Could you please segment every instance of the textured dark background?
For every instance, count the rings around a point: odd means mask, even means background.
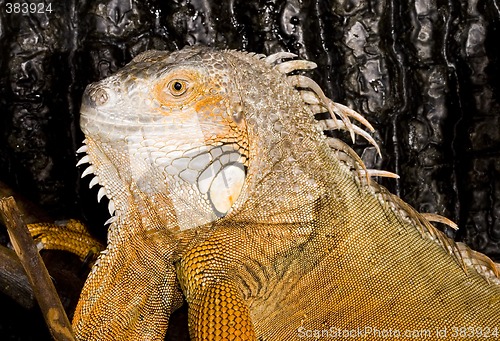
[[[222,48],[230,48],[269,53],[286,50],[316,62],[319,66],[312,76],[335,101],[347,104],[364,114],[377,128],[376,137],[382,147],[384,159],[376,158],[373,148],[356,147],[368,165],[396,172],[402,176],[399,181],[383,181],[385,185],[420,211],[440,213],[458,222],[461,230],[455,235],[447,230],[448,234],[500,261],[500,3],[496,0],[417,0],[257,1],[219,1],[213,0],[171,1],[88,1],[67,0],[51,2],[52,13],[22,14],[7,13],[6,1],[0,1],[0,179],[40,205],[56,219],[79,217],[100,228],[105,218],[105,208],[96,204],[94,191],[87,190],[88,180],[79,181],[75,152],[83,138],[78,126],[80,98],[86,85],[111,74],[145,49],[178,49],[196,43]],[[4,327],[18,320],[29,322],[37,316],[15,311],[14,307],[0,300],[0,316],[10,315],[9,319],[0,319],[0,334],[10,332],[10,339],[31,340],[25,327]]]

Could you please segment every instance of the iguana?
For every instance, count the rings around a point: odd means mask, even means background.
[[[317,66],[312,62],[296,59],[296,55],[282,51],[268,56],[232,50],[221,51],[206,47],[189,47],[177,52],[145,51],[111,77],[88,86],[83,96],[80,123],[85,136],[81,163],[91,163],[82,175],[95,174],[90,185],[100,184],[99,197],[108,196],[111,216],[107,248],[100,256],[85,284],[72,323],[79,340],[163,340],[171,313],[180,306],[184,297],[187,302],[190,337],[196,340],[286,340],[316,337],[362,336],[369,337],[422,333],[436,339],[444,331],[449,336],[466,331],[474,338],[496,335],[500,320],[500,267],[485,256],[447,238],[428,222],[436,217],[422,215],[371,179],[385,173],[367,169],[354,151],[341,140],[325,136],[323,129],[347,131],[352,138],[361,134],[377,146],[369,134],[351,121],[371,130],[371,125],[359,114],[327,98],[317,84],[302,73]],[[317,122],[315,113],[330,113],[331,118]]]

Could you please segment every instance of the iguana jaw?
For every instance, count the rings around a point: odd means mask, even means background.
[[[98,143],[93,137],[87,136],[82,147],[79,151],[86,153],[78,165],[88,162],[92,164],[84,170],[82,177],[94,173],[94,177],[90,183],[90,188],[99,183],[101,187],[98,193],[98,202],[105,196],[109,199],[109,211],[112,216],[107,222],[114,222],[122,215],[131,214],[131,211],[139,209],[139,214],[143,215],[144,225],[151,225],[147,217],[158,208],[163,208],[163,213],[170,212],[170,217],[162,217],[162,212],[157,212],[155,219],[163,220],[163,227],[168,227],[174,229],[182,229],[189,228],[189,225],[183,225],[179,218],[178,213],[183,214],[174,210],[178,207],[169,196],[170,191],[164,173],[158,174],[155,181],[151,175],[153,171],[145,178],[150,179],[145,189],[140,176],[134,175],[134,169],[129,164],[138,164],[120,157],[118,152],[107,148],[103,149],[107,144],[102,142]],[[198,162],[199,169],[197,173],[197,178],[194,184],[204,198],[211,203],[212,211],[216,217],[224,216],[239,196],[245,177],[244,157],[236,150],[237,146],[233,144],[222,144],[209,149],[201,148],[196,151],[198,156],[190,158],[196,162],[196,158],[204,160]],[[192,212],[184,212],[189,215],[193,219]],[[157,202],[149,200],[156,197]],[[170,210],[165,209],[166,202]]]

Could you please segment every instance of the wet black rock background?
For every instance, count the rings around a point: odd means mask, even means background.
[[[447,233],[500,261],[500,4],[498,0],[439,1],[431,0],[375,1],[353,0],[322,1],[278,0],[273,1],[215,0],[86,1],[69,0],[65,1],[33,1],[38,13],[8,13],[8,2],[0,0],[0,179],[37,203],[57,219],[80,216],[99,228],[105,219],[105,205],[96,205],[95,192],[87,189],[89,180],[78,179],[83,169],[74,168],[77,161],[75,153],[83,138],[78,126],[80,98],[86,85],[111,74],[146,49],[177,49],[197,43],[222,48],[243,49],[267,54],[284,50],[296,53],[303,58],[315,61],[320,67],[311,75],[325,90],[328,96],[363,113],[377,128],[376,137],[382,147],[384,159],[376,157],[374,150],[361,143],[357,148],[369,166],[398,172],[402,179],[382,182],[420,211],[440,213],[458,222],[461,231]],[[10,336],[14,339],[31,339],[27,336]],[[50,3],[52,12],[44,11]]]

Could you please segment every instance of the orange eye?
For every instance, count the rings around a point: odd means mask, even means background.
[[[194,71],[184,70],[176,70],[166,75],[155,83],[152,89],[152,94],[155,100],[156,100],[163,106],[167,107],[183,105],[187,105],[199,95],[202,90],[200,86],[202,83],[200,75]]]
[[[167,86],[168,91],[174,96],[177,97],[181,96],[186,93],[186,92],[188,88],[188,83],[184,80],[178,79],[174,79],[169,82]]]

